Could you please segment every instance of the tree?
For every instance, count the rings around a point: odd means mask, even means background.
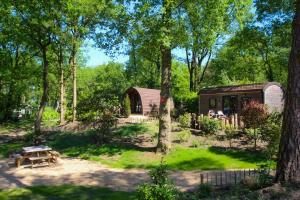
[[[124,113],[125,117],[129,117],[131,113],[130,100],[128,94],[126,94],[124,101]]]
[[[295,12],[292,25],[292,43],[288,66],[288,85],[286,94],[284,111],[283,118],[283,123],[282,132],[279,150],[279,155],[277,164],[276,177],[276,181],[285,182],[289,181],[292,182],[300,182],[300,165],[299,161],[300,157],[300,152],[299,148],[300,144],[300,121],[299,112],[300,106],[299,102],[300,98],[299,86],[300,74],[300,12],[300,0],[296,0],[294,3]]]
[[[238,30],[238,26],[242,27],[249,15],[248,14],[252,2],[248,0],[246,1],[236,1],[234,2],[230,0],[216,0],[212,1],[191,1],[182,4],[182,21],[179,22],[183,24],[181,28],[185,31],[181,46],[186,50],[186,60],[190,75],[190,91],[196,91],[200,88],[198,86],[203,80],[213,53],[216,48],[226,36]]]
[[[48,98],[49,91],[48,78],[49,65],[48,54],[49,46],[53,43],[53,38],[56,32],[56,26],[55,20],[60,18],[59,9],[60,11],[61,6],[60,2],[54,0],[52,1],[30,1],[32,2],[24,1],[13,1],[11,5],[11,11],[15,14],[11,16],[13,16],[17,26],[25,39],[25,42],[30,46],[39,50],[39,55],[42,61],[43,65],[42,79],[43,81],[43,92],[36,117],[34,128],[36,134],[41,134],[41,127],[42,117]]]
[[[73,113],[72,118],[73,122],[76,121],[77,95],[77,70],[76,59],[79,49],[82,44],[83,40],[87,38],[91,33],[96,31],[96,26],[100,26],[108,17],[110,13],[110,1],[100,0],[68,0],[66,6],[65,10],[66,18],[66,23],[71,39],[71,44],[69,64],[72,70],[73,92],[73,100],[72,109]]]

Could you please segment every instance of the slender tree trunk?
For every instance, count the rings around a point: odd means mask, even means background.
[[[186,61],[189,73],[189,90],[192,91],[193,91],[194,85],[194,71],[193,69],[195,68],[192,68],[191,62],[190,62],[188,49],[186,47]]]
[[[72,107],[73,113],[72,121],[75,122],[76,120],[77,112],[76,108],[77,110],[77,72],[76,59],[77,47],[75,43],[73,43],[71,59],[72,71],[73,90],[73,103]]]
[[[65,82],[64,71],[63,62],[64,58],[62,50],[62,46],[60,44],[58,55],[58,60],[60,71],[60,125],[64,125],[65,123],[65,90]]]
[[[47,47],[45,47],[42,49],[43,65],[43,73],[42,77],[43,83],[43,92],[39,107],[36,117],[35,123],[34,130],[37,135],[41,134],[41,127],[42,117],[48,98],[48,68],[47,51]]]
[[[64,125],[65,123],[65,89],[64,72],[63,68],[61,65],[60,80],[60,125]]]
[[[166,45],[162,45],[161,49],[162,59],[161,85],[160,103],[159,114],[159,129],[157,149],[158,152],[168,153],[171,147],[171,119],[170,115],[171,93],[171,63],[172,59],[171,52],[171,47]],[[163,7],[165,8],[165,12],[163,16],[163,21],[165,26],[164,33],[166,38],[164,39],[170,40],[170,30],[171,10],[172,6],[171,1],[167,0],[163,0]]]
[[[275,181],[280,182],[300,182],[300,115],[300,55],[300,0],[297,0],[295,4],[296,6],[296,12],[293,20],[292,29],[292,44],[291,51],[289,59],[288,72],[288,85],[285,102],[283,121],[283,125],[278,158],[276,176]]]
[[[192,77],[193,84],[192,91],[196,91],[197,87],[198,83],[197,85],[198,79],[198,71],[197,66],[196,53],[197,52],[193,51],[192,56],[191,69],[193,70],[191,70],[193,74],[192,75],[193,79]]]

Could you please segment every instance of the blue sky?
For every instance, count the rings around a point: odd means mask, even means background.
[[[112,61],[115,62],[124,63],[128,60],[128,56],[124,55],[117,55],[113,58],[105,54],[105,51],[98,48],[94,47],[92,42],[88,40],[87,42],[86,40],[84,47],[83,45],[82,49],[87,60],[86,66],[90,67],[94,67],[103,64],[105,64]]]

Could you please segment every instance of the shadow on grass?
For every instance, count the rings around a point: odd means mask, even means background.
[[[255,151],[236,149],[232,148],[230,149],[222,147],[212,146],[207,149],[210,151],[210,152],[221,155],[225,155],[232,158],[238,159],[241,161],[249,162],[254,163],[266,162],[266,156],[264,152],[260,151]]]
[[[21,121],[13,122],[14,121],[2,123],[0,125],[0,131],[4,131],[9,132],[15,131],[19,129],[21,129],[25,131],[31,131],[33,127],[33,123],[35,123],[31,120],[19,120]]]
[[[116,135],[123,136],[135,136],[141,133],[143,133],[149,131],[149,129],[143,124],[130,124],[132,125],[128,125],[120,127],[120,129],[115,132]]]
[[[92,156],[96,156],[103,155],[112,156],[120,154],[125,151],[130,150],[136,150],[144,152],[150,152],[155,149],[151,147],[140,147],[134,144],[117,141],[115,141],[111,137],[110,142],[100,145],[95,144],[92,136],[93,132],[73,133],[57,132],[55,136],[52,140],[47,142],[47,145],[51,146],[52,148],[61,152],[68,156],[74,157],[78,157],[78,156],[82,158],[87,159]]]
[[[0,191],[0,199],[6,200],[25,199],[30,200],[39,199],[52,200],[56,199],[67,200],[71,200],[75,199],[86,200],[92,199],[99,200],[127,200],[134,199],[136,195],[132,192],[128,192],[114,191],[106,188],[92,187],[77,186],[69,185],[63,185],[61,186],[37,186],[29,187],[22,189],[4,190]]]
[[[168,163],[167,165],[169,169],[176,170],[193,170],[197,169],[206,170],[218,170],[225,169],[225,167],[224,163],[218,161],[218,160],[206,157],[202,157],[204,158],[197,158],[189,160],[171,163]]]
[[[23,146],[25,146],[23,142],[19,141],[17,142],[12,142],[0,144],[0,158],[1,156],[3,157],[7,157],[11,154],[16,152],[20,152],[21,151]]]

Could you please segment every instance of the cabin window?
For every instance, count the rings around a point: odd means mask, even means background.
[[[209,109],[213,109],[216,108],[217,104],[216,98],[210,98],[209,101]]]
[[[241,100],[241,109],[244,109],[247,104],[251,101],[251,97],[242,97]]]

